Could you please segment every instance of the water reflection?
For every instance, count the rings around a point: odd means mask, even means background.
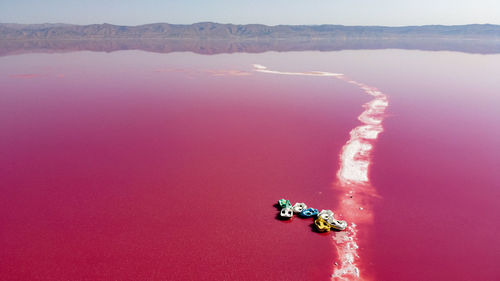
[[[309,40],[303,39],[249,40],[204,40],[182,39],[177,40],[159,39],[137,39],[103,40],[99,39],[93,40],[0,40],[0,56],[35,52],[42,53],[81,51],[111,52],[122,50],[140,50],[159,53],[184,52],[190,52],[202,54],[214,54],[243,52],[248,53],[260,53],[270,51],[284,52],[289,51],[324,51],[347,50],[376,49],[402,49],[439,51],[444,50],[471,53],[489,54],[500,53],[500,44],[498,40],[423,39],[402,38],[398,39],[374,39],[367,38],[363,39],[327,39]]]

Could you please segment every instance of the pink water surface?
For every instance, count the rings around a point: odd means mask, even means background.
[[[385,113],[384,131],[374,144],[368,177],[378,196],[370,199],[373,206],[373,223],[358,228],[360,274],[367,280],[496,280],[500,279],[499,203],[499,93],[500,57],[441,52],[382,50],[363,51],[244,54],[205,56],[186,53],[158,54],[132,51],[109,53],[28,54],[0,58],[0,280],[329,280],[339,261],[333,233],[320,234],[312,231],[312,220],[294,219],[290,222],[276,220],[275,201],[283,197],[335,212],[345,194],[335,186],[342,148],[349,139],[349,132],[362,123],[357,119],[370,97],[357,86],[338,79],[310,76],[281,76],[255,72],[251,64],[258,63],[284,71],[336,71],[385,92],[391,102]]]

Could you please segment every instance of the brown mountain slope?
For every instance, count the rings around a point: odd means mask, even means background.
[[[487,24],[479,25],[443,26],[436,25],[399,27],[365,26],[317,25],[313,26],[299,25],[294,26],[288,25],[269,26],[256,24],[244,25],[223,24],[205,22],[189,25],[179,25],[163,23],[158,23],[136,26],[121,26],[109,24],[78,25],[60,24],[38,24],[34,25],[12,24],[0,24],[0,39],[21,40],[32,39],[121,39],[126,38],[149,39],[226,39],[236,40],[245,39],[274,39],[297,38],[320,39],[352,39],[369,38],[373,39],[408,38],[440,38],[463,39],[500,39],[500,26]]]

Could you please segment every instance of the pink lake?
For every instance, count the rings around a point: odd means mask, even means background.
[[[500,280],[500,238],[500,146],[500,54],[483,55],[444,51],[380,50],[355,50],[351,51],[200,55],[186,52],[163,54],[136,51],[23,54],[0,57],[0,280],[72,280],[330,280],[343,264],[338,249],[340,232],[318,233],[312,230],[313,219],[278,220],[275,204],[282,197],[321,209],[331,209],[348,222],[357,224],[355,265],[360,276],[345,275],[345,280],[451,280]],[[345,204],[346,192],[339,184],[338,172],[342,164],[342,149],[350,139],[350,131],[363,124],[358,118],[372,98],[358,85],[336,77],[307,75],[284,75],[256,71],[253,64],[261,64],[276,72],[301,73],[313,71],[340,73],[351,80],[375,88],[387,97],[388,105],[380,115],[383,131],[371,143],[367,177],[372,194],[360,194],[366,204],[354,214]]]

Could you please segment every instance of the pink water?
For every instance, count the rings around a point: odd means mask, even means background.
[[[259,63],[276,70],[293,72],[322,71],[342,73],[354,80],[381,90],[390,99],[383,121],[383,133],[378,136],[370,156],[369,181],[378,196],[370,196],[372,222],[358,225],[356,264],[363,280],[498,280],[500,276],[499,204],[500,133],[499,129],[500,81],[500,56],[441,52],[384,50],[362,51],[241,54],[206,56],[187,53],[156,54],[134,51],[107,53],[30,54],[0,57],[0,280],[329,280],[341,262],[333,233],[319,234],[312,231],[312,220],[295,219],[288,223],[276,219],[275,201],[284,197],[323,209],[341,210],[344,191],[338,188],[339,157],[352,129],[361,125],[358,117],[372,98],[355,84],[331,77],[273,75],[254,71],[252,64]]]

